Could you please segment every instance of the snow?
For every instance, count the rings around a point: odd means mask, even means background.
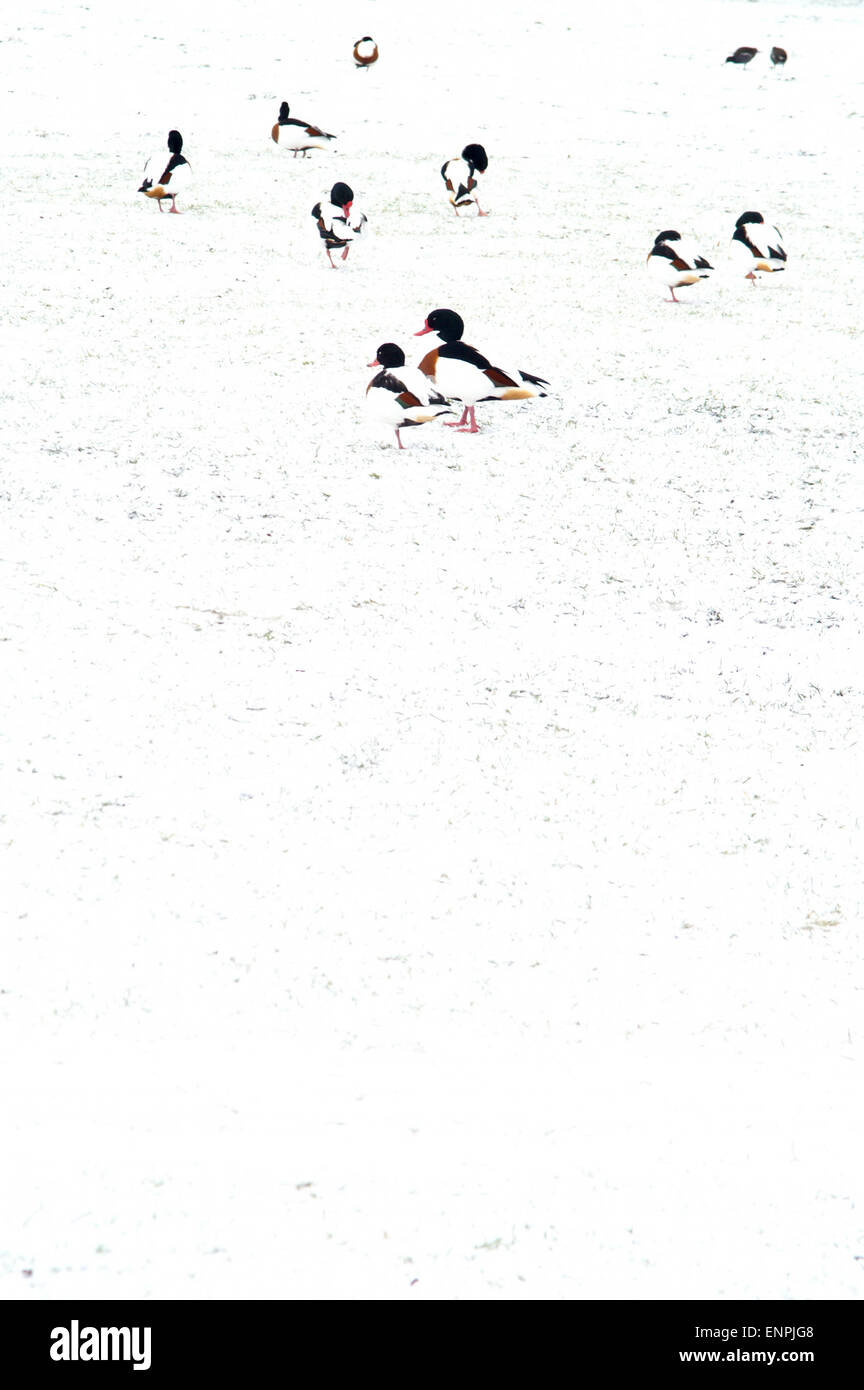
[[[4,969],[6,1162],[0,1288],[6,1298],[849,1299],[861,1296],[861,617],[861,144],[860,5],[614,2],[534,19],[511,0],[489,9],[439,0],[436,32],[393,0],[299,8],[155,1],[141,17],[94,0],[88,6],[43,6],[1,32],[7,79],[2,476]],[[417,362],[430,340],[411,338],[433,307],[456,308],[481,352],[551,379],[549,399],[479,407],[475,438],[433,424],[405,432],[406,452],[366,421],[362,398],[378,344],[394,340]],[[348,180],[370,218],[369,241],[331,271],[309,210],[338,177]],[[718,271],[671,306],[644,268],[656,232],[669,226],[699,241]],[[731,272],[727,246],[738,214],[754,207],[783,230],[789,269],[752,287]],[[136,192],[145,157],[178,128],[196,180],[182,217],[164,216]],[[453,216],[438,170],[471,139],[487,146],[486,219]],[[268,136],[281,102],[340,136],[333,149],[286,160]],[[357,72],[350,50],[365,32],[380,44],[379,64]],[[742,42],[765,50],[743,71],[722,61]],[[774,42],[790,53],[782,72],[766,60]]]

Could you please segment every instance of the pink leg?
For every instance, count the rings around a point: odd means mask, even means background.
[[[169,212],[174,213],[181,215],[176,207],[176,195],[170,195],[172,198],[172,206],[169,210]]]
[[[337,268],[333,262],[329,247],[325,247],[325,252],[327,256],[330,263],[331,268]]]
[[[344,262],[347,258],[348,253],[351,247],[347,245],[342,254],[341,258]]]
[[[475,409],[472,405],[467,412],[470,416],[470,424],[468,428],[460,428],[460,432],[473,433],[480,432],[476,423]]]
[[[480,208],[479,202],[475,199],[478,211],[478,217],[484,217],[489,215],[489,213],[484,211]]]
[[[670,286],[670,291],[671,299],[664,302],[673,302],[678,303],[682,302],[675,297],[674,292],[674,288]]]
[[[468,418],[469,409],[466,405],[461,418],[459,421],[445,421],[444,423],[446,427],[451,427],[458,428],[464,425]]]
[[[405,446],[402,443],[398,427],[395,431],[398,445],[399,449],[404,449]]]

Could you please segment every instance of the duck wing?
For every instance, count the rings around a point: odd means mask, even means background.
[[[325,132],[320,128],[315,125],[299,119],[289,118],[286,121],[280,122],[280,125],[296,127],[302,130],[308,135],[323,138],[331,139],[336,138],[333,134]]]
[[[461,341],[450,343],[443,343],[437,350],[438,357],[458,360],[469,364],[485,372],[492,367],[488,359],[471,346]]]

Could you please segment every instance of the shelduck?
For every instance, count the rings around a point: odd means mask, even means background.
[[[336,182],[330,191],[329,200],[323,199],[314,206],[311,213],[316,222],[331,268],[337,268],[332,260],[331,250],[341,249],[343,262],[347,258],[352,242],[362,235],[368,219],[355,203],[353,190],[344,182]]]
[[[164,153],[155,154],[147,161],[144,171],[144,178],[138,192],[156,200],[161,213],[163,201],[170,199],[171,203],[170,212],[177,214],[176,197],[187,190],[191,179],[191,167],[182,153],[183,138],[179,131],[173,130],[168,133],[167,146],[170,156],[166,164]]]
[[[732,256],[735,262],[755,286],[757,274],[772,273],[782,271],[786,268],[787,257],[778,228],[767,225],[763,215],[755,211],[747,211],[737,219],[731,245]]]
[[[726,58],[726,62],[745,66],[750,63],[759,51],[757,48],[749,46],[740,46],[733,53]]]
[[[382,368],[366,387],[366,407],[373,419],[394,428],[399,449],[404,449],[400,435],[400,429],[429,423],[440,416],[454,413],[443,396],[431,386],[428,379],[416,368],[407,366],[404,351],[395,343],[385,343],[378,347],[375,360],[368,366]]]
[[[675,294],[675,289],[696,284],[709,276],[714,267],[694,248],[684,241],[677,230],[666,230],[657,235],[647,259],[648,271],[671,291],[671,302],[680,303]]]
[[[488,167],[488,156],[483,146],[477,143],[466,145],[459,158],[450,159],[441,167],[441,175],[447,189],[450,203],[458,217],[461,208],[476,204],[478,216],[489,215],[480,208],[477,195],[478,175],[485,173]]]
[[[336,136],[326,132],[314,125],[291,117],[289,104],[283,100],[280,107],[279,116],[271,131],[271,137],[280,149],[293,152],[293,157],[302,152],[305,158],[310,149],[326,149]]]
[[[353,50],[353,58],[357,67],[367,69],[378,60],[379,54],[378,46],[370,36],[364,36],[355,43]]]
[[[464,322],[458,314],[447,309],[437,309],[427,316],[424,326],[415,336],[436,332],[440,345],[426,354],[419,365],[419,370],[430,379],[445,397],[461,401],[465,407],[461,419],[451,424],[462,432],[477,434],[475,407],[479,401],[522,400],[548,394],[540,388],[550,385],[546,380],[522,371],[511,374],[495,366],[477,350],[462,341]]]

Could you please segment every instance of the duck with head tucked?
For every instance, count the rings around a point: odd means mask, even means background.
[[[353,50],[353,56],[356,67],[368,70],[379,58],[379,52],[377,44],[372,37],[367,35],[358,40],[355,44]]]
[[[781,272],[786,269],[787,256],[779,229],[768,224],[763,214],[757,211],[747,211],[737,219],[731,245],[731,252],[733,260],[755,288],[756,280],[766,274]]]
[[[477,143],[467,144],[462,151],[461,157],[448,160],[441,168],[441,175],[448,193],[449,201],[458,217],[460,209],[476,205],[478,217],[489,215],[480,206],[477,191],[479,175],[485,173],[488,167],[488,156],[483,146]]]
[[[658,234],[646,260],[649,272],[670,290],[671,302],[680,303],[675,294],[675,289],[697,284],[702,280],[708,278],[713,268],[704,256],[694,247],[685,242],[677,230],[669,229]]]

